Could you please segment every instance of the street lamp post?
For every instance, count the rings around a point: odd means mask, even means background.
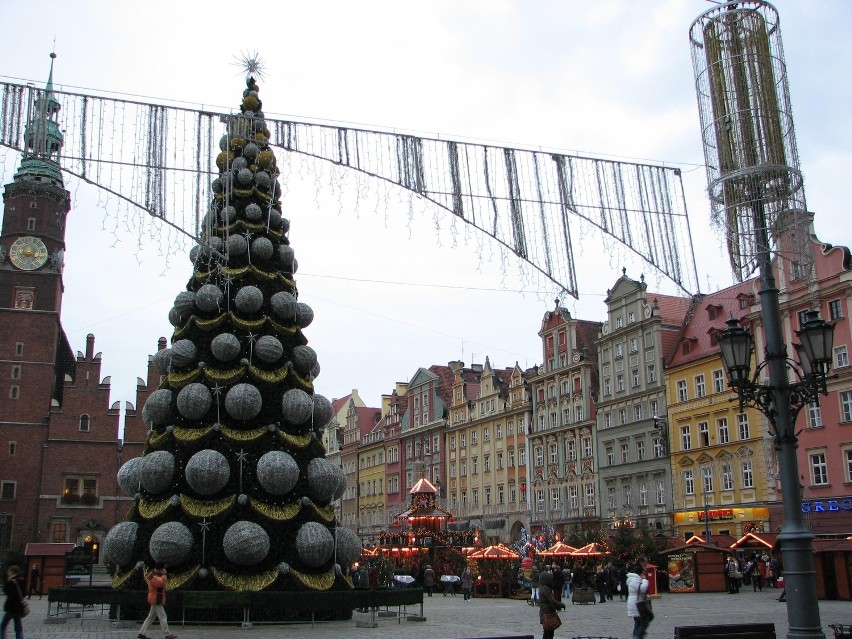
[[[824,639],[820,621],[812,543],[813,535],[809,530],[802,516],[800,495],[795,422],[799,412],[807,404],[818,403],[820,394],[827,395],[827,377],[832,358],[833,335],[834,325],[819,319],[817,311],[807,311],[801,330],[795,332],[802,343],[796,346],[800,362],[788,358],[781,328],[779,298],[766,249],[760,264],[761,283],[760,300],[766,341],[765,358],[751,375],[751,360],[755,342],[749,330],[740,326],[738,320],[732,318],[719,338],[722,359],[728,375],[730,387],[736,391],[741,405],[753,406],[767,417],[773,429],[775,447],[778,452],[782,495],[789,497],[782,500],[784,520],[778,539],[783,557],[789,629],[788,637],[796,639]],[[759,377],[765,368],[769,372],[768,384],[759,383]]]

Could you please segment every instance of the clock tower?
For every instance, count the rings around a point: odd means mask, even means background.
[[[51,54],[51,69],[46,88],[29,93],[34,97],[27,106],[22,158],[12,182],[5,185],[3,218],[0,230],[0,447],[0,469],[3,506],[0,511],[8,511],[6,500],[14,500],[15,523],[10,533],[24,532],[35,525],[38,494],[38,462],[41,458],[51,412],[61,410],[65,380],[74,374],[75,358],[62,329],[60,318],[63,288],[62,273],[65,244],[66,217],[70,209],[70,195],[64,186],[59,161],[63,138],[58,123],[60,107],[53,90],[53,60],[56,54]],[[9,541],[9,512],[0,516],[0,549]],[[29,472],[11,472],[25,460],[30,460]]]

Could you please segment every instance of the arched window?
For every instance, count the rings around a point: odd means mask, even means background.
[[[90,429],[90,424],[91,420],[89,415],[85,414],[82,414],[79,419],[79,430],[82,432],[88,432]]]

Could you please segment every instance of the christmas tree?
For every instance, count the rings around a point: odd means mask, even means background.
[[[313,381],[319,373],[317,356],[302,332],[313,320],[313,309],[299,301],[294,275],[298,266],[288,239],[289,221],[282,216],[278,172],[255,80],[249,75],[239,114],[229,119],[216,162],[220,175],[212,182],[213,197],[198,245],[189,253],[194,269],[185,291],[178,293],[168,318],[174,329],[171,348],[159,351],[152,360],[163,381],[144,404],[143,417],[150,430],[143,456],[126,462],[118,473],[122,489],[136,498],[127,520],[113,527],[105,539],[106,560],[116,566],[114,587],[142,589],[145,571],[156,561],[168,565],[171,587],[198,590],[340,590],[352,587],[344,571],[361,556],[361,542],[353,532],[337,527],[331,502],[344,494],[344,472],[324,459],[325,451],[318,436],[332,417],[331,401],[313,392]]]

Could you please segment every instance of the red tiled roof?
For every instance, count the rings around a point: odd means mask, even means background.
[[[676,366],[719,353],[719,346],[712,341],[713,332],[726,329],[726,321],[731,317],[741,317],[748,312],[740,309],[739,302],[741,296],[754,294],[754,280],[748,280],[716,292],[702,296],[695,306],[694,311],[678,343],[669,356],[668,366]],[[688,353],[684,354],[681,345],[686,340],[693,340]],[[715,318],[711,319],[710,308]]]
[[[337,415],[340,410],[348,403],[352,395],[351,393],[341,398],[332,401],[332,406],[333,414]]]
[[[356,407],[355,409],[360,430],[362,436],[371,432],[381,418],[381,409],[372,407]]]

